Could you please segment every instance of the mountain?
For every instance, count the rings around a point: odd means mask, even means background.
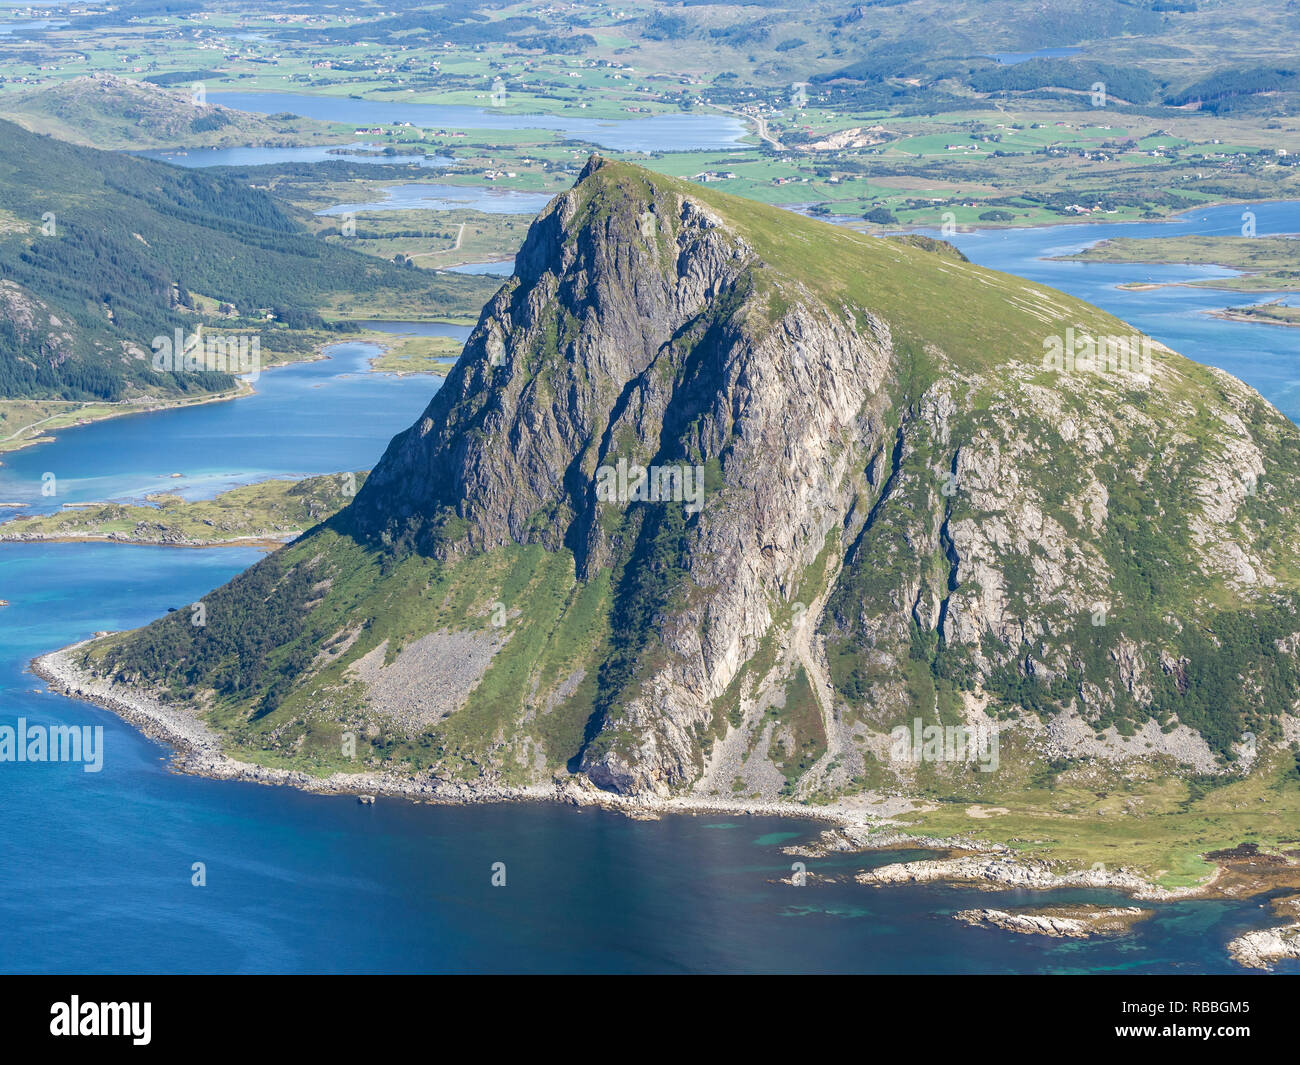
[[[533,223],[510,278],[486,306],[456,366],[416,423],[395,438],[350,507],[205,598],[205,627],[180,610],[136,632],[105,637],[80,652],[82,664],[124,686],[195,705],[240,757],[322,771],[352,767],[346,737],[361,737],[361,764],[407,768],[445,780],[523,785],[571,775],[624,794],[681,793],[819,801],[871,788],[906,787],[919,794],[1037,779],[1052,767],[1153,762],[1186,776],[1237,773],[1265,746],[1295,735],[1299,628],[1295,555],[1300,431],[1245,384],[1154,344],[1102,311],[1051,289],[976,266],[939,241],[875,238],[593,156],[575,185]],[[1001,771],[984,777],[969,759],[899,760],[896,731],[916,723],[999,735]]]
[[[103,73],[67,79],[30,92],[5,96],[3,103],[5,116],[33,132],[50,134],[70,142],[99,148],[130,149],[303,144],[308,138],[329,132],[328,125],[296,116],[261,116],[193,100],[193,83],[205,81],[205,71],[167,86]]]
[[[261,332],[267,352],[295,347],[292,328],[324,326],[319,311],[332,293],[390,291],[396,295],[425,294],[431,304],[442,294],[470,292],[479,281],[407,270],[314,237],[295,214],[262,190],[249,188],[235,179],[71,144],[0,122],[0,396],[117,400],[139,395],[226,389],[234,383],[226,373],[157,372],[150,357],[152,339],[206,323],[234,333]],[[209,310],[224,302],[227,313],[212,315]]]

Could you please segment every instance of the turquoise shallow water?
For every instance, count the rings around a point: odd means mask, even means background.
[[[62,503],[134,498],[163,490],[203,499],[234,485],[275,477],[297,477],[371,467],[394,434],[421,414],[438,382],[436,378],[373,374],[365,366],[380,348],[370,343],[346,342],[333,346],[334,358],[264,370],[256,385],[257,394],[244,399],[114,419],[58,433],[54,442],[6,454],[0,467],[0,500],[26,503],[31,511],[58,509]],[[467,337],[468,328],[441,325],[428,327],[440,335]],[[41,494],[47,472],[56,475],[57,496]]]
[[[848,883],[793,888],[771,882],[791,869],[780,848],[817,832],[813,823],[765,818],[675,817],[652,823],[548,804],[447,809],[382,800],[375,804],[170,774],[164,750],[101,709],[49,694],[25,669],[31,657],[101,630],[132,627],[195,599],[259,557],[253,549],[184,550],[106,545],[0,545],[0,675],[0,724],[92,724],[105,728],[104,770],[91,774],[72,764],[0,764],[5,831],[0,832],[0,971],[579,971],[1234,972],[1223,950],[1228,939],[1261,920],[1259,902],[1168,904],[1124,942],[1058,942],[969,928],[949,917],[957,909],[991,903],[989,895],[941,886],[872,890]],[[344,343],[330,360],[268,372],[249,400],[111,421],[60,433],[58,442],[9,455],[0,469],[0,498],[41,505],[86,499],[133,498],[164,488],[201,496],[247,480],[369,467],[426,403],[436,381],[362,374],[369,347]],[[1238,372],[1295,417],[1300,330],[1217,322],[1198,310],[1241,300],[1175,288],[1136,294],[1114,288],[1136,269],[1039,263],[1034,257],[1104,236],[1100,226],[959,236],[971,258],[1076,291],[1187,353]],[[1258,208],[1261,233],[1300,230],[1300,207]],[[813,872],[849,872],[861,859],[808,860]],[[1119,901],[1105,892],[1052,893],[1055,901]],[[39,494],[42,471],[57,472],[60,494],[53,502]],[[1045,897],[1023,892],[996,896],[1000,905],[1028,905]],[[506,886],[490,886],[492,863],[506,863]],[[192,863],[206,865],[207,886],[191,886]],[[1193,228],[1231,222],[1210,210]]]

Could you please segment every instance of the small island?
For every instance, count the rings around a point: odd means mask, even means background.
[[[375,372],[399,374],[431,374],[444,377],[456,362],[464,343],[452,337],[413,335],[391,340],[385,338],[383,351],[371,360],[370,369]]]
[[[1300,307],[1289,306],[1277,300],[1265,303],[1227,308],[1220,311],[1210,312],[1211,316],[1227,320],[1295,327],[1300,325]]]
[[[977,927],[994,928],[1021,934],[1041,935],[1054,938],[1085,938],[1128,934],[1135,924],[1152,916],[1153,910],[1136,907],[1107,907],[1092,905],[1069,905],[1013,910],[989,909],[962,910],[953,915],[955,919]]]
[[[192,547],[220,546],[235,543],[262,543],[275,546],[292,539],[342,508],[365,481],[365,471],[318,476],[299,481],[273,480],[234,488],[208,500],[189,501],[171,492],[149,495],[145,504],[101,503],[67,505],[59,512],[18,517],[0,525],[0,541],[15,542],[52,541],[94,541]]]
[[[1247,292],[1276,292],[1300,289],[1300,240],[1292,236],[1173,236],[1152,238],[1121,237],[1104,240],[1075,254],[1059,257],[1067,261],[1141,264],[1217,266],[1240,271],[1240,277],[1212,278],[1176,283],[1185,286]],[[1137,281],[1121,286],[1133,290],[1156,288],[1161,284]]]

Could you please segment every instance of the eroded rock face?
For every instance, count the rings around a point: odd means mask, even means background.
[[[458,364],[417,425],[395,439],[354,508],[358,528],[397,531],[412,518],[429,539],[429,520],[448,509],[469,523],[465,545],[476,550],[535,539],[554,549],[567,543],[577,551],[583,573],[608,562],[609,551],[595,527],[594,468],[614,453],[655,457],[674,378],[690,349],[673,341],[681,331],[706,327],[719,314],[715,302],[732,291],[753,253],[698,206],[673,196],[619,197],[595,183],[578,186],[552,203],[533,226],[517,260],[517,274],[488,305]],[[635,435],[635,448],[613,438],[616,431]]]
[[[73,328],[52,313],[48,305],[23,286],[13,281],[0,279],[0,322],[6,323],[17,337],[40,359],[48,363],[51,368],[57,367],[72,357],[81,338]]]
[[[588,757],[583,768],[601,785],[622,790],[662,790],[688,783],[700,772],[698,730],[711,725],[715,704],[772,626],[774,609],[801,590],[802,577],[853,509],[862,447],[875,445],[889,401],[882,387],[894,372],[888,327],[876,319],[838,316],[805,292],[775,313],[755,253],[702,205],[651,187],[644,198],[614,196],[579,185],[539,218],[520,254],[518,278],[496,297],[467,345],[466,355],[417,426],[396,440],[353,507],[360,527],[394,534],[402,519],[452,511],[469,525],[462,545],[425,535],[433,550],[483,550],[514,541],[573,549],[580,577],[645,553],[660,516],[636,517],[629,527],[611,528],[597,497],[598,469],[625,463],[683,471],[701,507],[679,536],[688,576],[680,604],[657,615],[654,634],[662,664],[625,691],[616,712],[621,744]],[[663,503],[685,515],[694,503],[684,498]]]

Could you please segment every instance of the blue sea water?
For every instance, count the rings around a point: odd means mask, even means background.
[[[318,215],[329,216],[353,213],[398,210],[445,210],[468,209],[490,214],[536,214],[563,188],[550,193],[524,191],[501,188],[490,185],[480,186],[422,183],[391,186],[384,189],[384,199],[379,201],[342,203],[317,211]]]
[[[1207,312],[1274,299],[1282,293],[1257,294],[1182,286],[1181,282],[1234,276],[1235,271],[1213,266],[1090,263],[1053,261],[1053,257],[1073,254],[1106,237],[1148,238],[1187,235],[1241,236],[1245,212],[1253,214],[1257,235],[1300,234],[1300,203],[1289,201],[1201,208],[1184,214],[1176,221],[1112,224],[1085,224],[1031,228],[974,230],[945,237],[977,263],[1046,284],[1098,305],[1189,358],[1222,368],[1250,384],[1295,422],[1300,420],[1300,329],[1276,325],[1233,322],[1211,317]],[[1130,282],[1172,285],[1143,291],[1117,287]],[[939,238],[940,231],[925,231]]]
[[[384,800],[368,808],[348,799],[173,774],[163,749],[104,710],[51,694],[25,668],[33,656],[103,630],[136,626],[199,597],[259,557],[251,548],[193,550],[95,544],[0,544],[0,723],[96,725],[105,729],[104,769],[89,774],[76,764],[0,763],[5,829],[0,835],[0,972],[764,971],[769,972],[1231,972],[1225,942],[1269,918],[1258,900],[1169,903],[1122,941],[1057,941],[970,928],[951,919],[957,909],[990,904],[987,894],[942,885],[872,889],[849,882],[794,888],[772,882],[791,870],[783,846],[815,835],[815,823],[771,818],[673,817],[643,823],[605,812],[542,804],[453,808]],[[253,398],[60,430],[56,442],[3,456],[0,498],[47,508],[65,501],[138,497],[161,488],[206,496],[237,482],[369,467],[426,403],[436,379],[365,374],[368,345],[344,342],[331,360],[268,371]],[[1147,271],[1185,279],[1187,270],[1048,263],[1039,259],[1119,231],[1136,236],[1175,227],[1087,227],[960,234],[956,241],[973,259],[1074,291],[1191,355],[1238,372],[1295,417],[1300,368],[1300,330],[1220,322],[1199,312],[1242,297],[1168,288],[1139,294],[1114,287]],[[1104,891],[999,894],[998,905],[1122,899]],[[1300,204],[1257,207],[1260,233],[1300,230]],[[808,859],[808,870],[836,875],[911,855]],[[1180,224],[1190,233],[1231,225],[1232,209],[1209,209]],[[56,472],[59,496],[41,496],[42,474]],[[490,885],[495,862],[505,862],[506,885]],[[190,883],[195,862],[205,863],[206,886]]]
[[[481,275],[508,277],[514,273],[514,259],[494,261],[462,264],[447,268],[452,272]]]
[[[742,140],[748,128],[740,118],[715,114],[662,114],[645,117],[615,120],[586,117],[579,113],[571,116],[551,114],[515,114],[507,109],[355,99],[332,96],[269,92],[208,91],[208,102],[237,110],[266,114],[288,111],[307,118],[365,126],[385,126],[407,121],[417,127],[465,130],[548,130],[614,151],[681,151],[748,147]]]
[[[39,31],[67,26],[66,22],[44,19],[0,24],[0,36],[6,37],[13,36],[20,40],[26,40],[31,39],[26,35],[33,31]]]
[[[216,166],[253,166],[284,163],[340,162],[379,165],[412,165],[431,168],[444,168],[453,165],[454,160],[446,156],[430,155],[378,155],[350,154],[351,150],[381,150],[386,146],[360,142],[352,145],[267,147],[201,148],[139,151],[135,154],[187,168],[198,168]],[[348,150],[349,154],[340,153],[340,149]]]

